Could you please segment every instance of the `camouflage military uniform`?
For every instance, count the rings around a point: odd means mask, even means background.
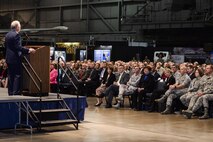
[[[198,92],[202,92],[202,90],[203,90],[208,76],[204,75],[205,76],[202,76],[199,83],[200,85],[198,91],[196,91],[194,96],[191,97],[188,107],[188,110],[192,110],[192,109],[196,102],[199,97],[200,96],[196,95]]]
[[[207,103],[211,100],[213,100],[213,76],[211,75],[209,76],[205,76],[205,79],[202,85],[201,89],[198,90],[198,94],[199,92],[204,94],[204,95],[198,98],[198,99],[192,108],[192,112],[196,112],[201,106],[204,106],[204,108],[208,108],[209,107],[209,103]]]
[[[176,84],[180,85],[181,84],[185,87],[180,89],[176,89],[170,90],[172,89],[167,90],[164,96],[162,97],[166,99],[167,98],[166,106],[170,106],[171,108],[173,100],[174,99],[181,96],[186,93],[191,81],[190,77],[186,74],[183,75],[178,78],[177,77]]]
[[[197,78],[194,78],[191,82],[189,88],[188,87],[187,93],[180,97],[181,102],[186,106],[188,107],[190,101],[192,97],[196,95],[196,93],[198,90],[200,85],[200,81],[201,77]]]

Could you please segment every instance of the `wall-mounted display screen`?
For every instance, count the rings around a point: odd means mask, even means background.
[[[111,55],[111,50],[94,50],[94,61],[110,61]]]
[[[66,51],[57,51],[56,49],[55,54],[55,60],[58,60],[58,57],[61,57],[65,62],[66,60]]]
[[[85,61],[83,60],[87,59],[86,55],[87,56],[86,54],[86,50],[80,50],[80,61]]]
[[[50,47],[50,60],[54,60],[54,57],[55,47]]]

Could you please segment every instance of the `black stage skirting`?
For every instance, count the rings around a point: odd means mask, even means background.
[[[35,102],[31,103],[31,101],[36,101],[40,98],[36,97],[20,96],[8,96],[7,93],[7,89],[0,88],[0,129],[3,129],[14,128],[15,124],[18,123],[19,116],[18,107],[15,103],[18,102],[24,101],[28,101],[32,108],[34,109],[39,108],[39,103]],[[70,95],[60,94],[63,99],[64,97],[64,99],[68,106],[72,111],[73,113],[77,115],[77,97],[73,95]],[[86,104],[86,97],[84,96],[79,96],[78,111],[78,118],[81,122],[82,121],[84,120],[84,116]],[[52,109],[56,107],[56,105],[55,105],[50,102],[46,102],[46,103],[42,105],[47,108]],[[52,93],[50,93],[49,96],[46,97],[50,98],[56,98],[56,94]],[[59,115],[59,119],[63,119],[64,118],[64,114],[60,114],[62,115]]]

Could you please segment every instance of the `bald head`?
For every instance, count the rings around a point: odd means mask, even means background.
[[[15,32],[20,32],[21,28],[20,22],[16,20],[12,22],[11,25],[11,29],[13,29],[17,31]]]

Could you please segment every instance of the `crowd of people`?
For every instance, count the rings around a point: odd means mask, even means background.
[[[99,107],[106,99],[106,108],[120,108],[124,101],[124,96],[130,96],[131,100],[131,109],[138,111],[142,110],[142,106],[145,102],[149,108],[148,112],[153,112],[158,110],[157,108],[159,103],[163,104],[167,107],[160,113],[165,114],[172,114],[176,108],[175,104],[178,102],[178,107],[186,118],[191,118],[199,110],[203,108],[203,114],[199,119],[205,119],[209,118],[209,102],[213,100],[213,66],[210,64],[198,64],[198,62],[191,63],[187,62],[180,64],[176,64],[172,61],[164,62],[158,62],[154,63],[146,60],[142,61],[135,61],[125,62],[121,61],[111,62],[95,62],[88,60],[83,61],[71,61],[66,64],[72,71],[78,79],[78,86],[79,94],[87,96],[93,94],[97,97],[97,102],[94,106]],[[113,99],[114,97],[117,103],[113,104]]]
[[[9,87],[8,86],[8,69],[5,59],[1,59],[0,62],[0,87],[5,88]]]
[[[119,108],[123,105],[125,96],[130,96],[131,100],[130,104],[132,109],[138,111],[142,110],[142,105],[145,104],[149,107],[149,112],[155,112],[159,110],[159,104],[165,104],[165,109],[160,113],[165,114],[171,114],[178,108],[186,118],[190,118],[198,112],[204,112],[200,118],[201,119],[205,119],[209,118],[209,102],[213,100],[213,65],[209,64],[198,64],[198,62],[191,63],[187,62],[180,64],[176,64],[172,61],[164,62],[150,62],[149,60],[139,61],[133,61],[125,62],[121,61],[111,62],[94,62],[90,60],[83,61],[71,61],[66,64],[62,62],[60,64],[64,71],[66,72],[68,67],[79,81],[77,85],[79,94],[84,96],[95,95],[97,99],[96,107],[100,107],[106,99],[106,108]],[[52,92],[57,92],[57,83],[58,79],[57,62],[52,61],[50,65],[50,83]],[[8,88],[7,65],[4,58],[0,62],[0,87]],[[59,75],[60,81],[63,81],[65,76],[62,71]],[[115,104],[113,104],[113,98],[115,98]],[[63,82],[68,82],[68,79]],[[65,73],[69,76],[71,74]]]

